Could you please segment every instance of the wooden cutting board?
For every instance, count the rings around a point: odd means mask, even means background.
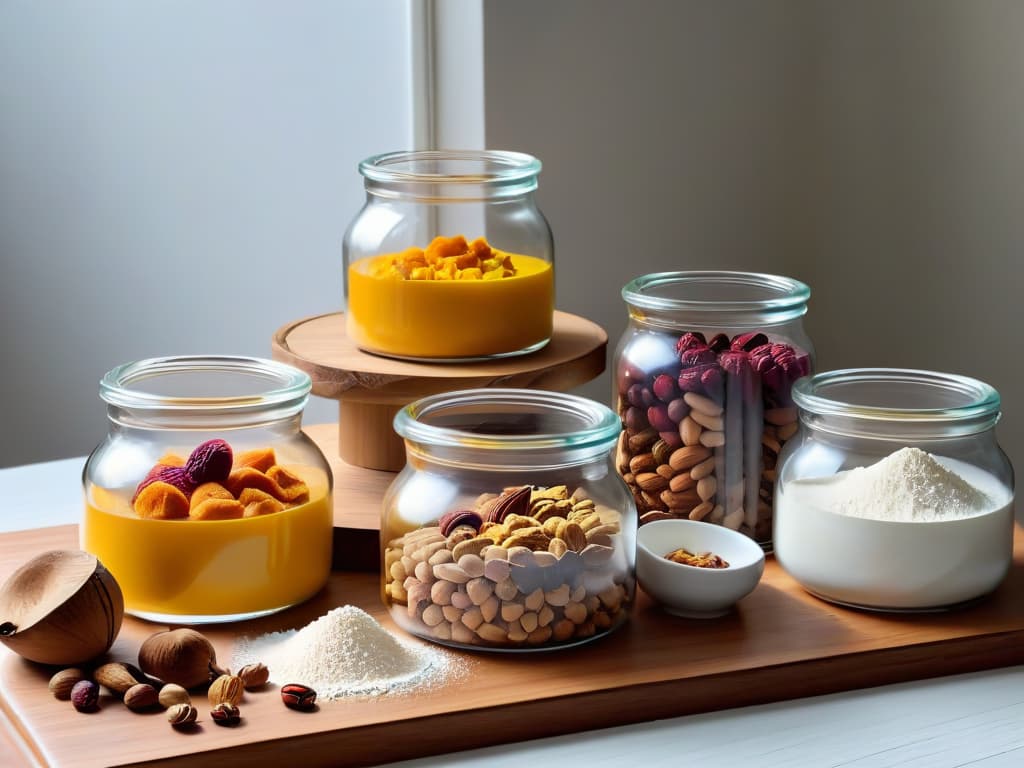
[[[618,632],[584,647],[542,654],[450,654],[461,677],[411,693],[324,703],[316,712],[302,713],[284,709],[275,690],[245,695],[242,725],[230,729],[213,726],[203,707],[199,726],[189,734],[171,730],[161,713],[135,714],[108,698],[98,713],[85,715],[49,695],[45,686],[52,671],[24,661],[0,648],[0,705],[5,725],[31,759],[45,766],[214,765],[291,764],[300,751],[303,766],[357,766],[667,717],[1009,665],[1024,662],[1024,534],[1017,529],[1014,565],[1008,578],[995,594],[971,607],[946,613],[914,615],[872,614],[832,606],[807,595],[769,559],[762,583],[726,617],[707,621],[670,618],[640,594],[631,622]],[[379,601],[377,577],[369,573],[335,572],[328,587],[309,603],[270,618],[207,630],[223,661],[239,635],[299,627],[339,604],[358,604],[395,632]],[[38,551],[77,546],[76,527],[65,526],[0,536],[0,579]],[[112,651],[114,659],[133,660],[143,638],[162,627],[128,618]],[[0,751],[0,764],[31,760]]]

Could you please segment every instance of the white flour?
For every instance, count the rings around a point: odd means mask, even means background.
[[[830,510],[840,514],[870,519],[904,522],[928,522],[972,516],[994,509],[994,501],[985,493],[942,465],[930,454],[917,448],[909,447],[901,449],[872,465],[839,473],[829,482]]]
[[[790,481],[777,489],[773,537],[776,560],[798,583],[819,596],[848,604],[894,610],[918,610],[953,605],[989,593],[1003,580],[1011,564],[1013,545],[1013,490],[991,473],[965,462],[945,457],[936,457],[915,448],[904,448],[870,466],[839,473],[830,477]]]
[[[436,648],[403,642],[389,632],[367,613],[355,606],[348,605],[334,609],[298,631],[276,632],[253,638],[244,638],[235,650],[233,664],[236,669],[248,663],[262,662],[269,668],[271,680],[279,684],[298,683],[310,686],[317,692],[318,700],[331,700],[353,695],[376,695],[409,690],[414,687],[436,684],[454,677],[456,671],[451,654]]]

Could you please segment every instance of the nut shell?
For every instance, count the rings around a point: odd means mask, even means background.
[[[60,671],[53,675],[50,680],[48,686],[49,692],[56,698],[60,700],[69,700],[70,698],[72,689],[77,683],[87,679],[86,675],[81,669],[75,668],[68,668]]]
[[[122,663],[112,662],[99,666],[94,670],[93,679],[114,693],[124,694],[133,687],[143,682],[140,671]]]
[[[169,683],[160,688],[158,695],[158,703],[166,709],[178,704],[191,704],[191,698],[187,690],[180,685]]]
[[[169,723],[175,727],[187,726],[197,721],[198,714],[197,710],[190,704],[176,704],[168,708],[166,715]]]
[[[259,688],[266,684],[269,679],[269,670],[263,663],[256,663],[243,666],[238,672],[238,676],[241,680],[246,690],[251,690]]]
[[[195,688],[205,684],[223,672],[216,665],[216,655],[212,644],[203,634],[188,628],[180,628],[155,633],[145,640],[139,650],[139,666],[144,673],[151,675],[166,683],[175,683],[187,689]]]
[[[22,657],[39,663],[58,666],[74,666],[100,656],[109,649],[120,630],[124,609],[122,592],[114,577],[93,555],[80,550],[54,550],[39,555],[18,568],[0,587],[0,641]]]
[[[239,677],[231,675],[221,675],[211,683],[208,692],[208,697],[211,707],[216,707],[221,704],[237,705],[241,700],[244,690],[243,680]]]
[[[145,683],[141,683],[133,686],[126,691],[124,695],[124,702],[127,707],[133,711],[141,711],[155,707],[158,703],[158,693],[154,687]]]

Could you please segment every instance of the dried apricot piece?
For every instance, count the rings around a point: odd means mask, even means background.
[[[280,512],[285,508],[283,503],[272,495],[255,488],[248,488],[243,490],[238,500],[244,507],[244,517],[250,517],[258,516]]]
[[[246,467],[251,467],[256,469],[261,472],[264,472],[272,466],[277,463],[275,453],[273,447],[269,447],[245,451],[235,456],[235,469]]]
[[[238,501],[234,499],[208,498],[192,508],[189,513],[189,519],[194,520],[220,520],[240,518],[244,515],[244,506]]]
[[[190,501],[190,509],[195,509],[198,505],[211,498],[227,500],[234,500],[234,496],[221,484],[214,482],[209,482],[199,485],[193,492]]]
[[[435,237],[425,250],[425,254],[428,262],[448,256],[456,256],[466,253],[469,247],[463,235],[457,235],[451,238],[442,236]]]
[[[302,503],[309,500],[309,490],[307,484],[298,476],[280,465],[275,465],[268,470],[266,476],[272,480],[279,488],[279,495],[275,494],[280,500],[291,503]]]
[[[184,467],[186,463],[186,458],[172,452],[169,452],[160,457],[157,462],[157,465],[161,465],[175,467]]]
[[[133,503],[134,510],[140,517],[148,519],[181,519],[189,516],[189,500],[182,491],[173,485],[162,481],[156,481],[149,484],[139,492]]]
[[[267,475],[252,467],[241,467],[231,472],[224,484],[227,489],[235,498],[239,497],[245,488],[256,488],[276,497],[281,492],[277,483]]]

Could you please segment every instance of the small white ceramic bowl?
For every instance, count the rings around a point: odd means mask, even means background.
[[[684,519],[655,521],[639,527],[637,534],[636,577],[643,590],[671,614],[691,618],[713,618],[727,613],[736,602],[754,589],[763,574],[765,557],[761,547],[748,537],[726,527]],[[664,556],[680,548],[696,553],[713,552],[729,563],[727,568],[705,568],[681,564],[668,560]]]

